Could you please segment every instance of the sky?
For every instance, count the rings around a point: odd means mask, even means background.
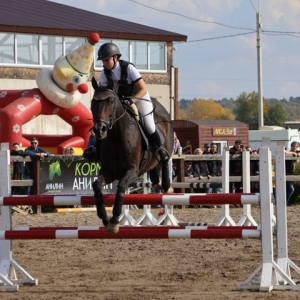
[[[174,43],[175,48],[173,65],[178,68],[179,84],[179,99],[209,99],[220,100],[224,98],[235,99],[243,92],[250,93],[259,91],[259,85],[264,98],[288,99],[292,97],[300,97],[300,0],[169,0],[59,0],[51,0],[51,1],[71,6],[116,18],[185,35],[188,37],[187,42]],[[262,28],[261,39],[261,67],[258,68],[257,38],[256,27],[258,14],[260,14]],[[258,78],[259,68],[262,80],[262,84],[260,86]]]

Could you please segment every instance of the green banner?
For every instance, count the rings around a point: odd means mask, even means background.
[[[93,194],[92,184],[97,178],[100,168],[99,163],[93,163],[86,160],[81,156],[51,156],[41,160],[40,179],[40,184],[41,194]]]

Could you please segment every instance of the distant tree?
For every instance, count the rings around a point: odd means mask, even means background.
[[[188,120],[189,118],[189,117],[186,111],[184,110],[179,109],[178,114],[178,119],[181,120]]]
[[[237,107],[234,112],[236,116],[236,119],[249,125],[249,129],[253,130],[254,129],[258,129],[258,95],[255,91],[250,94],[243,92],[243,93],[239,95],[236,101],[237,103]]]
[[[179,109],[183,109],[181,110],[187,109],[187,108],[190,104],[192,100],[181,99],[179,102]]]
[[[284,127],[287,120],[287,115],[282,104],[278,102],[272,105],[268,105],[268,110],[264,117],[264,122],[266,125],[275,126],[280,126]]]
[[[220,105],[225,109],[229,110],[235,117],[238,120],[249,124],[250,129],[258,129],[258,98],[257,93],[254,92],[250,94],[243,92],[238,96],[236,100],[232,98],[224,98],[217,100],[212,100],[216,103]],[[269,125],[274,124],[281,126],[282,122],[284,118],[282,110],[278,107],[271,107],[276,104],[281,104],[283,109],[286,114],[286,120],[292,121],[296,121],[300,120],[300,96],[294,97],[290,96],[288,101],[286,98],[279,99],[275,98],[264,98],[264,123]],[[179,102],[179,117],[182,119],[188,119],[187,110],[190,104],[194,101],[200,100],[202,99],[196,99],[192,100],[188,99],[181,99]]]
[[[223,108],[220,104],[216,103],[213,99],[206,100],[200,99],[197,100],[193,100],[185,111],[180,111],[179,114],[180,118],[184,119],[197,120],[232,120],[235,118],[231,111],[229,109]]]

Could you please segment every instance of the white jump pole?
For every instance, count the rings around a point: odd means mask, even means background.
[[[39,280],[33,278],[30,274],[21,267],[12,257],[12,240],[2,240],[0,243],[0,289],[3,289],[7,291],[18,291],[19,287],[18,283],[19,284],[24,283],[28,284],[37,285]],[[9,150],[0,150],[0,194],[2,197],[10,195],[10,155]],[[11,206],[1,206],[1,230],[12,230],[11,210]],[[17,279],[17,272],[23,276],[23,279]],[[1,147],[3,149],[2,144]]]
[[[276,199],[277,239],[277,253],[278,251],[277,263],[278,265],[288,277],[288,280],[279,273],[278,274],[278,280],[280,284],[280,289],[286,289],[299,290],[300,286],[296,286],[296,282],[299,282],[299,279],[293,280],[291,278],[290,268],[292,268],[296,273],[300,274],[300,268],[288,258],[288,248],[287,225],[286,195],[285,156],[284,147],[276,147],[275,151],[276,155],[275,157],[276,167],[275,177],[276,189],[275,195]]]
[[[274,289],[280,290],[285,289],[300,289],[290,277],[287,266],[287,244],[283,247],[284,251],[283,250],[284,255],[280,259],[284,269],[277,264],[274,260],[273,245],[273,216],[272,193],[273,195],[272,186],[272,172],[271,153],[269,148],[270,142],[270,138],[263,138],[262,142],[262,146],[260,149],[260,161],[259,165],[260,173],[261,221],[261,233],[262,251],[263,263],[240,285],[237,288],[241,290],[246,289],[251,289],[263,291],[270,291]],[[286,215],[284,216],[278,213],[277,227],[279,222],[281,224],[280,231],[285,232],[284,226],[286,226]],[[286,190],[281,183],[277,189]],[[261,272],[261,276],[257,277],[256,276]],[[285,206],[285,200],[282,205]],[[285,283],[289,283],[288,287]],[[285,186],[285,180],[283,180],[284,184]],[[282,168],[280,170],[282,173]]]
[[[136,220],[136,225],[157,225],[157,221],[155,217],[153,215],[151,211],[151,205],[144,205],[143,208],[143,212],[141,216]],[[143,177],[143,182],[145,183],[149,182],[149,174],[147,173],[145,173]],[[143,188],[143,193],[145,194],[149,194],[150,190],[150,188],[146,187]]]
[[[250,152],[248,151],[243,151],[242,154],[242,166],[243,174],[242,178],[243,182],[242,184],[243,188],[243,193],[250,193],[251,191],[250,169]],[[254,225],[252,226],[257,226],[256,222],[253,218],[251,214],[251,205],[249,204],[244,204],[243,207],[243,214],[241,218],[237,224],[239,226],[249,226]]]
[[[230,193],[230,189],[229,170],[229,160],[230,162],[229,151],[224,150],[222,154],[222,189],[223,193]],[[226,204],[222,205],[222,214],[218,221],[216,222],[216,226],[236,226],[236,225],[235,221],[231,218],[229,211],[230,211],[230,207],[229,204]]]

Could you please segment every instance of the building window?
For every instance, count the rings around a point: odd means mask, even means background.
[[[15,63],[15,49],[14,34],[6,34],[0,33],[0,64],[11,64]]]
[[[84,38],[37,35],[21,34],[0,33],[0,66],[31,67],[41,67],[45,66],[49,67],[53,66],[56,60],[62,55],[66,55],[83,44],[87,40]],[[112,42],[118,46],[122,55],[121,59],[132,62],[138,70],[145,72],[157,72],[166,73],[166,52],[167,44],[163,42],[131,41],[119,40],[101,39],[95,46],[95,70],[102,70],[103,66],[101,61],[97,61],[97,54],[98,50],[103,43]]]
[[[142,70],[148,70],[148,43],[146,42],[133,42],[132,45],[132,63],[135,64],[136,68]]]
[[[138,70],[145,72],[166,72],[166,43],[162,42],[145,42],[114,40],[102,39],[96,46],[96,60],[98,50],[102,44],[109,42],[115,43],[118,47],[122,55],[121,59],[132,62]],[[103,66],[101,61],[96,61],[95,68],[96,66],[96,70],[102,70]]]
[[[155,43],[149,43],[150,59],[150,69],[153,70],[165,70],[166,68],[166,58],[165,43],[159,42]]]
[[[41,64],[44,65],[49,65],[49,66],[53,65],[56,60],[62,55],[63,51],[63,41],[62,37],[50,36],[41,36],[42,44],[42,50],[43,48],[42,55],[42,59]]]
[[[16,51],[17,55],[16,60],[16,64],[18,64],[25,65],[23,64],[32,65],[38,65],[39,63],[39,39],[37,35],[25,35],[17,34],[16,37],[16,43],[17,47]]]

